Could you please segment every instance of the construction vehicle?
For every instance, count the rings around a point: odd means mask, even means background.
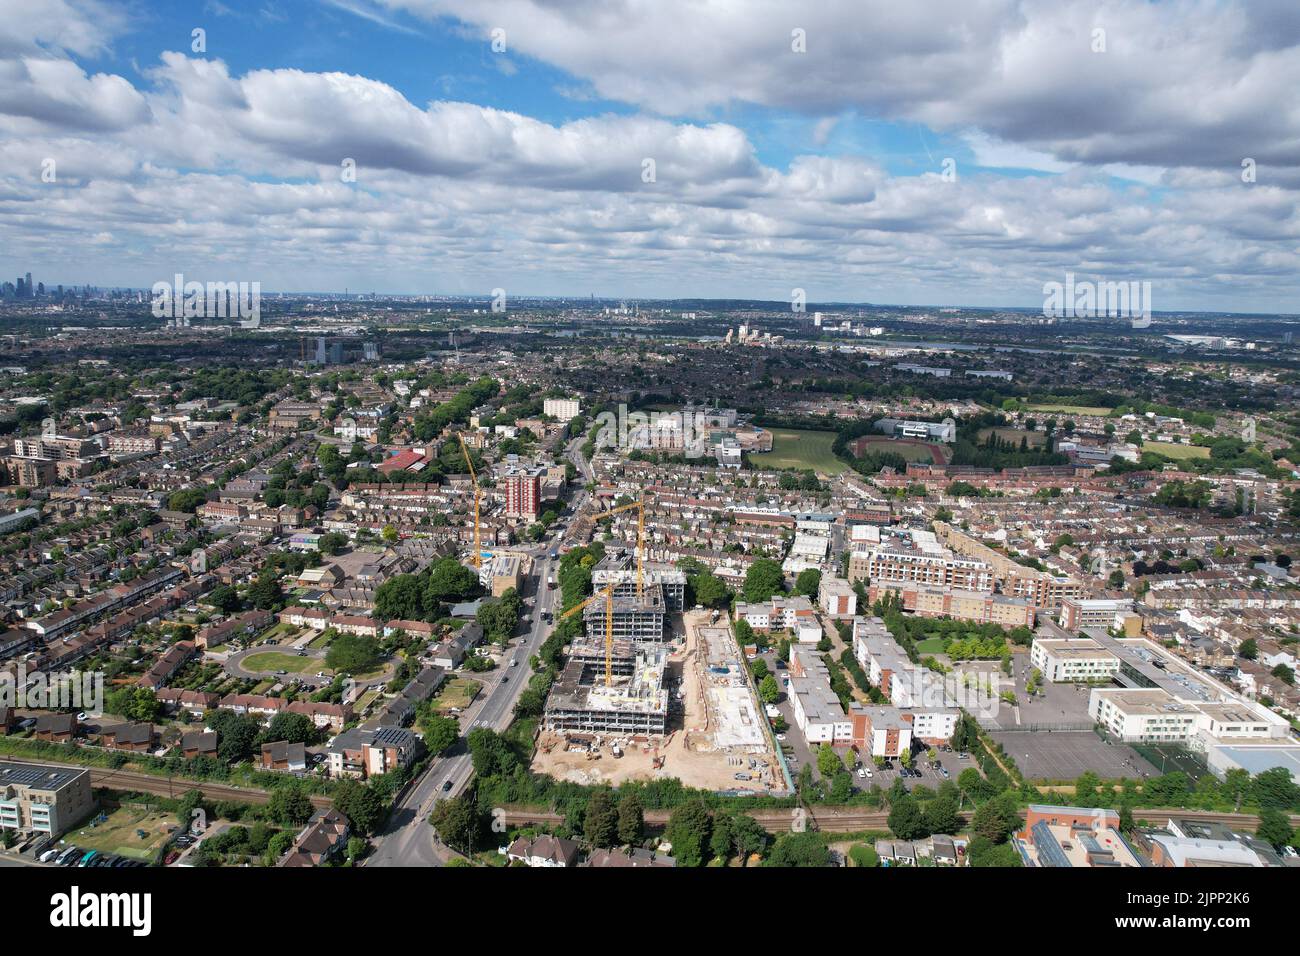
[[[469,452],[462,433],[458,432],[457,435],[463,455],[471,476],[473,491],[474,523],[474,538],[473,551],[471,560],[475,568],[481,567],[480,508],[480,493],[475,470],[473,466]]]

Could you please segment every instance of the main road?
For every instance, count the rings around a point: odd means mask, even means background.
[[[446,757],[435,758],[426,772],[405,793],[395,805],[384,832],[375,838],[375,849],[364,864],[370,866],[440,866],[446,862],[449,850],[434,841],[434,832],[426,820],[437,801],[460,794],[472,776],[472,764],[462,736]],[[543,613],[553,610],[558,592],[549,590],[546,582],[553,568],[559,566],[548,546],[534,557],[534,573],[528,577],[524,597],[533,597],[533,605],[526,605],[529,627],[522,637],[516,638],[503,657],[501,671],[494,687],[461,715],[465,734],[476,727],[487,727],[497,731],[504,731],[513,719],[514,706],[531,677],[529,658],[538,651],[552,627],[543,621]],[[518,666],[509,666],[511,658],[519,660]]]
[[[584,487],[572,496],[566,532],[550,534],[535,546],[513,549],[531,554],[534,566],[524,586],[524,598],[533,598],[533,605],[526,605],[529,625],[524,636],[517,638],[502,659],[501,674],[493,687],[461,715],[464,734],[445,757],[435,758],[425,772],[395,805],[383,833],[375,838],[373,851],[363,864],[369,866],[442,866],[452,853],[437,841],[427,819],[437,801],[461,794],[472,776],[472,760],[465,748],[464,735],[478,726],[503,732],[513,720],[514,707],[532,675],[528,663],[554,627],[543,620],[544,612],[553,613],[558,606],[559,592],[546,585],[552,572],[558,573],[558,552],[572,532],[573,524],[589,501]],[[594,477],[589,464],[581,455],[582,437],[570,441],[565,453],[589,482]],[[518,667],[510,667],[511,657],[519,661]]]

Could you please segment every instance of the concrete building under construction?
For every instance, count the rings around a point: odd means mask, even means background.
[[[657,644],[665,641],[667,612],[662,590],[658,585],[646,586],[640,599],[636,598],[634,581],[630,586],[630,593],[618,593],[625,588],[616,588],[613,598],[612,629],[614,641],[626,641],[636,644]],[[597,600],[589,604],[583,612],[587,641],[604,643],[606,636],[607,605],[605,601]]]
[[[604,679],[606,655],[604,640],[592,641],[580,638],[571,645],[567,658],[567,663],[580,662],[586,670],[580,683],[588,683]],[[610,668],[613,675],[630,676],[634,673],[637,655],[636,645],[629,641],[615,640],[610,657]]]
[[[609,550],[592,569],[593,587],[598,590],[611,583],[616,584],[615,595],[635,595],[637,575],[636,557],[634,552],[623,550]],[[670,612],[679,612],[684,609],[686,578],[686,573],[670,564],[651,562],[643,566],[643,590],[659,589],[665,605]]]
[[[663,685],[667,655],[663,649],[643,646],[637,649],[631,675],[615,675],[612,686],[605,686],[603,646],[597,662],[571,657],[552,687],[543,715],[544,729],[552,732],[646,737],[666,735],[668,695]]]

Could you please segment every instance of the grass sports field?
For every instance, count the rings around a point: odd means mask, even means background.
[[[947,462],[942,451],[937,458],[935,449],[944,447],[935,443],[906,439],[895,439],[882,435],[868,435],[856,440],[858,447],[869,446],[869,450],[875,452],[888,452],[899,455],[909,462],[918,462],[927,463],[936,462],[942,464]]]
[[[104,822],[86,826],[66,836],[64,840],[67,845],[76,845],[87,851],[96,850],[138,860],[150,860],[165,840],[168,833],[177,827],[176,815],[148,811],[144,809],[122,807],[112,812]],[[143,831],[145,835],[142,839],[138,831]]]
[[[1112,408],[1095,406],[1083,406],[1048,404],[1036,404],[1025,406],[1029,412],[1100,416],[1106,416],[1113,410]]]
[[[242,660],[242,666],[250,671],[259,672],[266,672],[283,670],[293,673],[301,673],[321,666],[319,659],[310,657],[301,657],[272,651],[253,654]]]
[[[1210,449],[1206,447],[1186,444],[1154,441],[1146,441],[1141,446],[1143,451],[1150,451],[1172,459],[1208,458],[1210,454]]]
[[[830,431],[806,430],[778,428],[771,430],[773,437],[773,451],[753,454],[750,459],[756,468],[786,469],[790,468],[809,469],[826,474],[838,474],[848,467],[834,455],[831,449],[836,435]]]

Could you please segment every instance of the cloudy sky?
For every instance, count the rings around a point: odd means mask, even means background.
[[[1151,280],[1155,309],[1300,312],[1300,4],[1293,0],[817,0],[143,0],[0,0],[0,276],[31,271],[39,281],[146,287],[179,271],[194,279],[261,281],[263,290],[542,294],[788,298],[797,286],[812,300],[1041,307],[1043,284],[1071,271],[1083,277]]]

